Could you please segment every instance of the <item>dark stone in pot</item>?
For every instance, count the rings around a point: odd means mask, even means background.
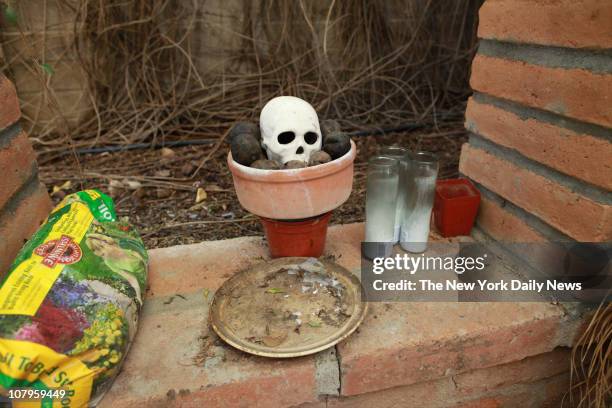
[[[320,126],[321,132],[322,133],[323,143],[325,143],[325,141],[328,135],[334,132],[340,132],[341,130],[339,123],[335,120],[328,119],[320,122]]]
[[[251,122],[243,121],[239,121],[234,123],[226,140],[230,145],[234,139],[237,135],[244,134],[248,134],[252,136],[258,140],[261,140],[260,131],[258,124]]]
[[[234,136],[231,142],[231,148],[232,158],[237,162],[244,165],[249,166],[254,162],[260,159],[265,159],[260,143],[259,139],[248,133],[239,133]]]
[[[303,161],[297,160],[290,160],[292,161],[288,161],[284,166],[285,169],[296,169],[303,168],[307,167],[307,163]]]
[[[309,166],[313,166],[326,163],[331,161],[332,160],[330,155],[326,152],[321,150],[311,154],[309,164]]]
[[[280,170],[281,167],[279,163],[273,160],[263,159],[261,159],[256,161],[251,164],[251,167],[260,169],[271,170]]]
[[[331,156],[332,160],[341,157],[349,151],[351,147],[350,142],[350,138],[347,134],[340,131],[334,131],[330,133],[324,138],[323,151],[327,152]]]

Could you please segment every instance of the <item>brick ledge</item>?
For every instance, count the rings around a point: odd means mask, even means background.
[[[449,378],[462,373],[475,372],[550,352],[561,345],[568,345],[568,334],[560,328],[568,317],[561,306],[542,303],[412,303],[374,304],[359,330],[336,348],[338,356],[310,356],[287,360],[268,359],[244,354],[222,343],[207,328],[208,303],[214,291],[232,274],[267,257],[267,249],[261,237],[245,237],[234,239],[152,250],[149,289],[138,333],[121,373],[100,406],[116,408],[136,406],[292,406],[309,403],[320,404],[331,391],[316,379],[340,375],[340,396],[352,396]],[[353,271],[360,267],[359,246],[363,236],[363,223],[330,227],[326,254],[334,254],[338,263]],[[340,370],[328,361],[338,358]]]

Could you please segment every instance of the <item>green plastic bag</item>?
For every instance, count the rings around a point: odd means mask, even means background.
[[[136,331],[146,283],[148,258],[144,245],[137,232],[126,222],[117,220],[112,199],[96,190],[86,190],[68,196],[55,208],[46,221],[22,249],[1,282],[0,289],[0,391],[7,397],[10,388],[30,388],[38,390],[46,398],[38,399],[36,407],[79,407],[94,406],[110,386],[118,371]],[[54,389],[63,389],[62,395],[45,392]]]

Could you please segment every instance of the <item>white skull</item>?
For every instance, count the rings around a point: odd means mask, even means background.
[[[262,138],[262,147],[267,151],[268,159],[277,161],[284,164],[292,160],[308,162],[311,154],[321,149],[322,139],[317,113],[311,105],[302,99],[291,96],[280,96],[270,100],[263,108],[260,115],[260,126]]]

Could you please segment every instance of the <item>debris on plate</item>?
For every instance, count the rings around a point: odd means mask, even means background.
[[[315,258],[279,258],[250,271],[241,272],[245,276],[236,276],[229,280],[218,292],[222,299],[213,301],[213,310],[217,302],[217,311],[211,310],[211,320],[213,327],[225,341],[245,351],[252,351],[259,348],[278,349],[280,354],[291,354],[290,350],[297,349],[302,350],[298,355],[311,354],[302,351],[308,349],[308,344],[320,344],[328,339],[332,345],[352,332],[361,321],[365,312],[365,305],[361,301],[360,282],[351,273],[329,261],[321,261]],[[220,322],[225,327],[233,341],[229,341],[218,328]],[[253,354],[276,356],[273,350]]]

